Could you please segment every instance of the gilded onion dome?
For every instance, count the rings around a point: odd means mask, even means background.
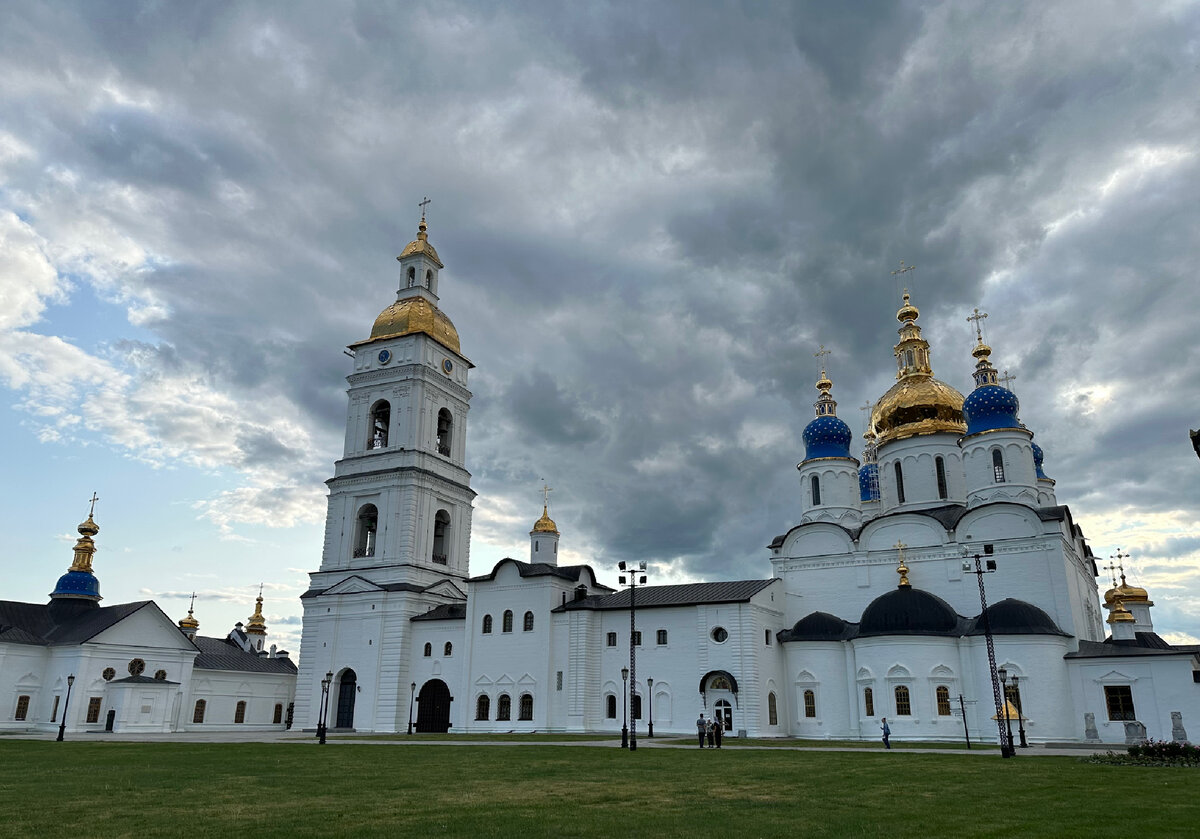
[[[417,238],[406,246],[396,259],[401,260],[414,255],[425,255],[438,265],[439,269],[444,267],[436,251],[428,240],[426,220],[423,213],[419,226]]]
[[[350,346],[354,347],[381,339],[398,337],[419,333],[426,334],[444,346],[461,355],[460,339],[456,329],[450,319],[437,307],[424,298],[418,296],[399,300],[387,307],[375,320],[369,339]]]
[[[963,435],[966,429],[962,411],[964,399],[959,391],[932,376],[928,342],[923,339],[920,327],[915,323],[920,311],[910,303],[910,296],[906,290],[897,318],[903,324],[899,330],[900,340],[894,347],[898,365],[897,382],[881,397],[872,410],[871,425],[877,436],[877,444],[919,435],[947,432]]]
[[[535,523],[533,527],[533,532],[540,532],[558,534],[559,532],[554,521],[548,515],[548,505],[544,505],[543,515]]]
[[[199,627],[199,621],[193,616],[195,595],[193,592],[187,616],[178,621],[178,626],[185,631],[190,630],[193,634]]]
[[[256,600],[256,606],[254,614],[251,616],[245,630],[247,634],[265,635],[267,631],[265,622],[265,618],[262,612],[263,599],[260,587],[260,593]]]
[[[1105,593],[1104,598],[1105,605],[1111,608],[1113,603],[1117,602],[1124,603],[1128,602],[1152,604],[1149,600],[1147,590],[1141,587],[1129,585],[1122,567],[1120,574],[1121,583],[1112,587]]]

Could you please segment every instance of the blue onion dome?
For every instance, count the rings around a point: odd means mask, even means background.
[[[848,425],[836,416],[836,404],[830,393],[833,384],[822,368],[821,376],[816,385],[820,395],[815,405],[816,416],[804,429],[802,436],[806,451],[806,460],[821,458],[850,458],[849,448],[853,435]]]
[[[1035,443],[1031,443],[1032,450],[1036,473],[1036,478],[1048,480],[1048,476],[1044,473],[1043,469],[1044,453],[1041,447]]]
[[[75,545],[73,561],[67,573],[60,577],[52,594],[51,598],[75,598],[97,601],[101,599],[98,580],[92,572],[92,559],[96,549],[93,538],[100,530],[89,513],[88,519],[77,527],[80,537]]]
[[[878,470],[878,463],[867,463],[860,467],[858,474],[860,491],[860,502],[880,501]]]
[[[973,376],[976,388],[963,402],[963,414],[967,424],[966,435],[998,429],[1021,428],[1018,416],[1019,401],[1013,392],[1000,384],[996,371],[990,361],[991,347],[983,342],[979,321],[987,316],[976,309],[974,316],[967,319],[976,321],[978,341],[971,354],[977,359]]]

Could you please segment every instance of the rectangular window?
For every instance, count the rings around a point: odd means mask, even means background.
[[[235,713],[234,722],[237,724],[241,724],[245,722],[246,708],[246,701],[239,701],[235,708]]]
[[[635,631],[633,634],[633,642],[635,646],[642,646],[642,633],[639,631]]]
[[[896,709],[896,716],[911,716],[911,706],[910,693],[908,687],[902,685],[896,687],[894,692]]]
[[[617,643],[617,632],[609,632],[606,636],[606,647],[616,647]]]
[[[873,699],[873,692],[872,688],[868,687],[864,689],[864,703],[865,715],[868,717],[874,717],[875,713]]]
[[[52,711],[51,722],[57,721],[57,714],[61,697],[62,696],[56,695],[54,698],[54,702]]]
[[[1109,721],[1131,721],[1136,719],[1131,688],[1130,686],[1108,686],[1104,688]]]
[[[561,691],[563,687],[563,671],[556,671],[556,690]]]
[[[97,723],[99,720],[102,700],[101,696],[89,697],[86,719],[86,723]]]
[[[805,690],[803,694],[804,714],[805,718],[816,718],[815,692],[812,690]]]
[[[771,631],[768,629],[764,629],[764,643],[767,647],[771,645]]]
[[[661,646],[663,645],[667,645],[668,641],[668,631],[664,629],[658,629],[656,635],[656,643]]]
[[[18,697],[14,719],[20,721],[26,720],[30,699],[29,695],[22,695]]]

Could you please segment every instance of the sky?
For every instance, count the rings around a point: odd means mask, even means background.
[[[505,555],[524,559],[547,483],[565,562],[588,562],[612,585],[619,559],[647,560],[652,583],[769,577],[769,542],[799,521],[801,432],[812,416],[821,345],[842,418],[861,434],[864,406],[891,386],[901,287],[911,290],[938,378],[969,391],[974,333],[965,316],[980,307],[996,367],[1007,371],[1057,487],[1101,562],[1122,550],[1130,580],[1151,590],[1156,628],[1172,641],[1200,641],[1200,470],[1187,429],[1200,426],[1197,257],[1200,253],[1200,6],[1195,2],[599,3],[95,2],[0,6],[0,433],[5,438],[0,501],[4,598],[42,603],[65,568],[92,492],[98,493],[96,571],[107,603],[150,598],[178,620],[194,591],[201,634],[220,635],[251,614],[261,584],[272,641],[298,650],[302,593],[320,562],[326,486],[343,444],[348,344],[363,339],[399,284],[395,257],[414,236],[426,195],[430,238],[445,263],[438,293],[474,365],[466,460],[477,493],[470,570],[483,574]]]

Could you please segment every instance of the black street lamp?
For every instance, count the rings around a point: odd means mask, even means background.
[[[648,677],[647,681],[649,698],[648,737],[654,738],[653,725],[653,679]]]
[[[76,677],[72,674],[67,677],[68,688],[65,700],[60,724],[57,736],[56,741],[60,742],[64,741],[65,727],[70,698],[71,690]]]
[[[629,686],[631,706],[636,683],[636,649],[638,639],[636,629],[636,586],[646,584],[646,563],[642,561],[636,564],[631,564],[621,561],[618,565],[619,571],[624,572],[628,571],[628,584],[630,588],[630,664],[629,671],[630,677]],[[636,719],[631,719],[630,727],[629,748],[632,751],[636,750]],[[619,576],[619,584],[626,584],[626,576]]]
[[[322,693],[321,696],[321,705],[319,709],[319,718],[317,730],[318,741],[321,746],[326,744],[328,709],[328,700],[331,686],[333,679],[333,674],[330,670],[321,682]]]
[[[1008,747],[1011,754],[1013,750],[1012,741],[1011,721],[1009,711],[1010,704],[1008,699],[1007,686],[1007,678],[1008,674],[1006,668],[1001,667],[998,671],[998,676],[1004,689],[1004,723],[1007,734],[1008,742]]]
[[[416,683],[412,682],[410,686],[410,710],[407,734],[410,735],[413,733],[413,709]]]
[[[1016,709],[1018,714],[1019,734],[1019,744],[1021,748],[1028,748],[1025,729],[1023,722],[1024,719],[1023,714],[1021,697],[1020,693],[1018,676],[1014,674],[1012,678],[1014,689],[1014,697],[1016,701]]]
[[[622,694],[622,733],[621,748],[629,748],[627,713],[627,692],[626,688],[629,675],[629,668],[623,667],[621,671],[623,683]]]
[[[998,738],[1003,759],[1015,756],[1010,733],[1006,728],[1002,717],[1007,704],[1006,699],[1002,704],[1002,694],[997,670],[994,643],[990,625],[990,618],[988,613],[983,574],[996,571],[995,560],[988,559],[986,571],[981,562],[982,556],[976,552],[973,556],[965,543],[962,547],[963,563],[963,572],[974,573],[977,577],[980,596],[982,620],[989,665],[989,674],[991,679],[998,729]],[[972,570],[966,558],[974,556],[974,569]]]

